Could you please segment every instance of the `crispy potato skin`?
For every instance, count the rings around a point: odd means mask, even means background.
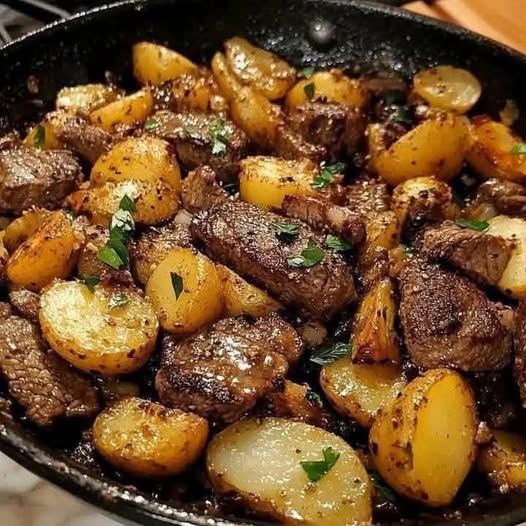
[[[243,86],[231,70],[224,54],[218,51],[214,56],[211,62],[211,68],[221,94],[227,101],[233,100],[239,92]]]
[[[195,462],[204,448],[208,437],[208,424],[206,420],[196,415],[176,409],[169,409],[159,404],[133,397],[125,397],[105,409],[97,418],[93,426],[93,440],[96,450],[113,466],[137,477],[158,479],[176,475],[184,471]]]
[[[470,387],[458,373],[445,369],[434,369],[415,379],[404,388],[401,395],[376,418],[369,434],[369,449],[376,469],[392,488],[405,497],[422,502],[431,507],[444,506],[451,502],[471,467],[476,455],[475,437],[478,423],[475,401]]]
[[[49,211],[41,209],[31,209],[9,223],[5,229],[4,243],[8,251],[12,253],[37,230],[44,220],[50,213]]]
[[[68,282],[64,281],[55,283],[43,291],[41,298],[40,321],[43,334],[52,349],[77,368],[87,372],[96,372],[111,376],[131,373],[144,365],[153,351],[156,343],[158,331],[158,323],[151,304],[134,289],[98,284],[92,293],[84,284],[74,281]],[[127,304],[115,306],[114,300],[123,296],[127,299]]]
[[[209,259],[193,250],[186,248],[176,248],[168,254],[152,273],[146,285],[146,292],[151,300],[162,327],[168,332],[179,334],[190,334],[206,324],[211,323],[219,319],[223,310],[223,294],[222,285],[215,266]],[[176,274],[182,279],[183,290],[177,298],[172,281],[172,274]]]
[[[117,89],[113,86],[97,83],[92,84],[86,84],[63,88],[58,92],[56,100],[56,110],[83,115],[87,115],[91,112],[116,100],[122,95],[121,90]]]
[[[304,423],[278,418],[265,418],[260,420],[248,419],[236,422],[214,437],[207,449],[207,466],[209,477],[215,489],[221,493],[233,493],[238,495],[249,508],[272,517],[283,525],[308,524],[314,526],[349,526],[355,524],[369,524],[371,520],[371,485],[367,473],[356,452],[342,439],[322,429]],[[319,482],[311,483],[300,465],[301,461],[321,460],[323,448],[331,447],[341,455],[330,471]]]

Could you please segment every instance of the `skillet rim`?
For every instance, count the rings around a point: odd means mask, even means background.
[[[30,471],[93,506],[100,512],[111,515],[118,520],[132,521],[153,526],[163,524],[181,526],[251,526],[267,524],[262,522],[248,522],[232,517],[223,519],[189,512],[156,501],[138,492],[133,492],[101,476],[94,475],[84,466],[68,462],[67,458],[62,458],[43,447],[25,429],[18,430],[8,422],[0,422],[0,451]],[[353,7],[372,14],[386,15],[390,18],[400,19],[411,24],[432,28],[454,37],[468,40],[476,44],[482,51],[506,55],[526,69],[526,55],[505,45],[472,31],[421,15],[367,0],[317,0],[343,9]],[[179,0],[122,0],[77,13],[69,19],[54,22],[24,35],[0,48],[0,57],[7,61],[18,52],[35,47],[49,35],[65,33],[82,25],[103,19],[111,14],[117,16],[120,11],[141,11],[143,5],[175,4]],[[526,520],[526,501],[500,512],[490,509],[470,521],[462,520],[462,523],[501,525],[514,524]],[[443,525],[461,521],[435,521]]]

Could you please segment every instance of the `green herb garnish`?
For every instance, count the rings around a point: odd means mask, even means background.
[[[34,137],[33,144],[36,147],[41,148],[44,146],[46,139],[46,128],[42,125],[38,125],[36,129]]]
[[[373,472],[369,472],[369,476],[373,485],[377,492],[379,494],[386,500],[396,502],[398,499],[396,495],[391,488],[384,483],[377,473]]]
[[[462,228],[481,232],[487,230],[489,227],[489,223],[486,221],[482,221],[463,219],[456,220],[456,225]]]
[[[287,243],[291,242],[298,237],[299,231],[299,224],[295,223],[279,222],[273,222],[271,225],[274,232],[276,236],[279,240]]]
[[[323,403],[321,397],[314,391],[310,390],[309,389],[305,395],[305,399],[310,403],[319,407],[323,407]]]
[[[304,67],[300,72],[300,76],[306,78],[306,79],[310,79],[314,73],[314,68],[312,67]]]
[[[174,272],[170,272],[171,281],[172,285],[176,298],[177,300],[183,291],[183,280],[181,276]]]
[[[147,131],[152,131],[156,129],[159,125],[159,123],[156,119],[152,118],[149,118],[145,121],[144,128]]]
[[[402,92],[395,90],[389,90],[382,95],[383,100],[386,105],[390,106],[403,101],[404,97]]]
[[[332,447],[327,447],[322,450],[323,460],[315,461],[301,461],[300,464],[311,482],[317,482],[333,468],[341,454],[333,449]]]
[[[350,244],[339,236],[328,234],[325,239],[325,245],[330,248],[336,251],[346,252],[352,248]]]
[[[412,124],[412,121],[408,106],[400,106],[390,115],[390,120],[399,123],[408,124]]]
[[[211,152],[213,155],[222,156],[226,153],[227,146],[228,144],[229,132],[226,128],[224,119],[217,118],[210,124],[209,129],[209,137],[211,142],[212,148]]]
[[[109,304],[110,308],[113,309],[120,308],[128,304],[130,300],[126,294],[122,292],[118,292],[118,293],[113,294],[110,299]]]
[[[115,269],[119,269],[125,264],[124,262],[116,251],[116,250],[111,247],[107,245],[100,249],[98,253],[98,257],[100,261]]]
[[[304,89],[304,92],[308,99],[308,100],[312,100],[314,98],[315,90],[315,86],[313,82],[306,84],[303,89]]]
[[[136,207],[134,202],[128,195],[124,195],[119,204],[119,208],[122,210],[132,213],[136,211]]]
[[[319,348],[312,352],[310,357],[310,361],[315,363],[319,365],[327,365],[332,363],[335,361],[348,355],[352,352],[352,346],[353,345],[339,342],[331,346]]]
[[[322,189],[334,181],[334,177],[338,174],[342,173],[346,167],[345,163],[338,162],[333,164],[322,166],[319,173],[319,174],[315,176],[311,184],[312,188],[318,190]]]
[[[290,267],[297,268],[308,268],[316,265],[322,261],[325,255],[325,253],[319,248],[314,240],[310,239],[308,242],[307,247],[303,250],[299,256],[292,257],[287,259],[287,262]]]
[[[516,155],[526,155],[526,143],[520,143],[515,145],[514,145],[510,151],[511,154]]]
[[[80,277],[81,280],[92,293],[94,292],[94,288],[100,281],[99,277],[91,275],[85,275]]]

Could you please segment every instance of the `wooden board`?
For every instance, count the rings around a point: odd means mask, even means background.
[[[405,5],[407,9],[450,22],[467,28],[501,42],[526,54],[526,0],[438,0],[428,3],[421,1],[412,1]]]

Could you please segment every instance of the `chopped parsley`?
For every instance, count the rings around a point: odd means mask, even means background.
[[[305,395],[305,399],[310,403],[319,407],[323,407],[323,403],[321,398],[319,394],[314,391],[310,390],[309,389]]]
[[[176,298],[177,300],[183,291],[183,280],[181,276],[174,272],[170,272],[171,281],[172,285]]]
[[[463,219],[456,220],[456,225],[462,228],[481,232],[487,230],[489,227],[489,223],[486,221],[482,221]]]
[[[526,143],[519,143],[515,145],[514,145],[510,151],[511,154],[516,155],[526,155]]]
[[[301,461],[300,464],[311,482],[317,482],[333,468],[341,454],[333,449],[332,447],[327,447],[322,450],[323,460],[315,461]]]
[[[119,208],[122,210],[132,213],[136,211],[136,207],[134,202],[128,195],[124,195],[119,204]]]
[[[334,181],[334,177],[338,174],[342,173],[346,167],[345,163],[341,162],[336,163],[332,164],[321,167],[319,174],[315,176],[311,185],[313,189],[320,190],[322,189]]]
[[[332,363],[339,359],[344,357],[350,354],[352,350],[351,344],[349,344],[338,342],[331,346],[318,348],[317,350],[313,351],[310,357],[310,361],[315,363],[319,365],[327,365]]]
[[[159,125],[159,123],[156,119],[152,118],[148,118],[145,122],[144,127],[146,131],[152,131],[156,129]]]
[[[308,100],[312,100],[314,98],[315,92],[315,87],[314,83],[310,82],[311,83],[306,84],[303,89],[305,94],[308,99]]]
[[[81,280],[92,293],[94,292],[94,288],[100,281],[99,277],[91,275],[85,275],[80,277]]]
[[[385,92],[382,96],[382,98],[385,104],[389,106],[402,102],[404,100],[404,96],[402,92],[397,90],[390,90]]]
[[[328,234],[325,239],[325,245],[330,248],[336,251],[346,252],[352,248],[350,244],[339,236]]]
[[[277,238],[281,241],[287,243],[291,242],[298,237],[299,231],[299,224],[295,223],[281,222],[273,222],[271,226]]]
[[[287,262],[290,267],[297,268],[307,268],[315,266],[323,260],[325,253],[319,248],[314,240],[310,239],[308,242],[307,247],[303,250],[299,256],[292,257],[287,259]]]
[[[396,495],[391,488],[386,485],[376,472],[369,472],[369,476],[372,483],[377,493],[382,496],[382,498],[388,501],[397,501],[398,499]]]
[[[412,124],[412,121],[408,106],[399,106],[390,116],[390,120],[394,122],[406,124]]]
[[[314,73],[314,68],[312,67],[306,67],[301,70],[300,75],[306,79],[310,79]]]
[[[129,298],[126,294],[122,292],[119,292],[112,295],[109,302],[109,305],[111,309],[121,308],[129,303]]]
[[[222,157],[226,152],[227,146],[228,144],[229,132],[226,128],[224,119],[217,118],[210,124],[209,129],[209,136],[211,143],[212,148],[211,153],[218,156]]]
[[[41,148],[45,145],[46,137],[46,128],[42,125],[38,125],[35,132],[34,136],[33,145],[36,147]]]

